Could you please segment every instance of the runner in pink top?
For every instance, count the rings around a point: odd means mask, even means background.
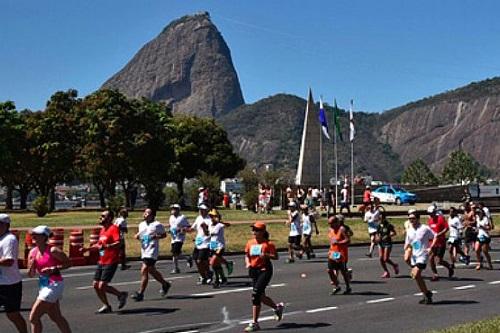
[[[70,261],[64,252],[56,247],[50,247],[47,242],[51,234],[50,229],[46,226],[39,226],[31,230],[31,233],[36,245],[30,252],[28,260],[28,273],[30,277],[34,277],[38,272],[39,276],[39,293],[30,313],[31,332],[36,333],[42,332],[42,327],[41,318],[46,312],[58,327],[60,331],[64,333],[71,332],[68,322],[63,316],[60,309],[60,301],[62,298],[64,287],[64,283],[60,270],[70,267]]]

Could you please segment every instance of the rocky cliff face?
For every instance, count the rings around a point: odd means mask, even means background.
[[[393,115],[386,123],[381,124],[380,140],[390,145],[399,156],[401,161],[405,166],[418,158],[423,159],[435,173],[440,174],[451,152],[460,148],[468,152],[480,163],[497,175],[500,175],[500,78],[472,84],[462,88],[409,104],[400,108],[388,111],[387,115]]]
[[[233,65],[229,49],[220,33],[210,19],[208,13],[201,13],[195,15],[183,17],[170,23],[156,38],[144,45],[141,49],[124,68],[104,83],[103,88],[117,89],[129,97],[144,97],[157,101],[163,101],[172,106],[174,114],[178,112],[208,117],[217,117],[239,106],[244,103],[237,75]]]

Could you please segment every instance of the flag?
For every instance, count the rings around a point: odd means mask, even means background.
[[[319,121],[321,125],[323,133],[324,134],[326,138],[330,140],[330,136],[328,132],[328,128],[327,121],[324,108],[323,105],[322,99],[320,96],[320,102],[319,117]]]
[[[355,130],[353,116],[353,100],[351,100],[350,103],[350,137],[350,141],[353,142],[356,133]]]
[[[337,106],[336,99],[334,99],[334,109],[333,111],[334,115],[333,120],[334,118],[334,125],[336,134],[341,142],[343,140],[340,128],[340,111]]]

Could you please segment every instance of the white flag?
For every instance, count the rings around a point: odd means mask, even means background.
[[[353,117],[353,100],[351,100],[350,103],[350,141],[352,142],[354,139],[355,135],[355,131]]]

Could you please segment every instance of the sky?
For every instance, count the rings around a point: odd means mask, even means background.
[[[356,111],[379,112],[474,82],[500,75],[500,1],[438,0],[364,0],[309,0],[203,1],[181,0],[48,0],[44,1],[0,0],[0,101],[13,100],[19,109],[41,110],[52,94],[58,90],[77,89],[81,98],[96,90],[110,77],[124,66],[145,43],[156,37],[170,21],[185,15],[207,10],[229,46],[246,104],[280,93],[287,93],[306,98],[308,87],[312,88],[316,100],[321,96],[331,104],[336,97],[339,106],[347,108],[349,100],[354,99]]]

